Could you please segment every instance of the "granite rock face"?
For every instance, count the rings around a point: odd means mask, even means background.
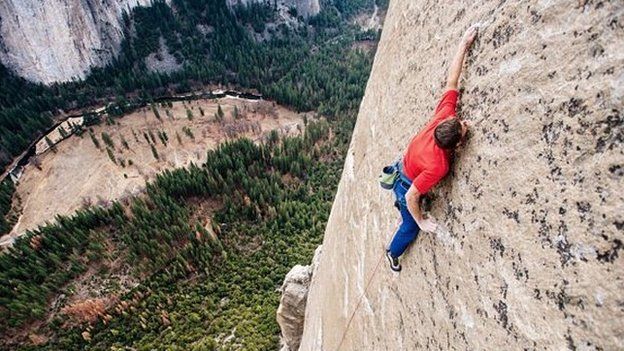
[[[389,9],[324,239],[322,259],[309,291],[301,350],[553,350],[624,350],[624,147],[624,4],[620,1],[482,1],[391,1]],[[448,177],[431,192],[431,214],[446,227],[434,234],[422,233],[403,257],[403,272],[392,273],[382,255],[399,222],[391,192],[381,190],[377,182],[379,171],[402,153],[411,136],[428,121],[441,94],[448,66],[462,33],[475,22],[480,22],[480,34],[465,64],[458,115],[471,123],[471,137],[456,157]]]
[[[287,10],[291,8],[295,8],[297,10],[297,14],[306,18],[316,15],[320,11],[320,7],[319,0],[278,0],[276,1],[278,8],[282,8]],[[227,4],[230,8],[238,4],[246,5],[253,2],[260,2],[263,0],[226,0]],[[273,1],[270,2],[273,4]]]
[[[133,7],[150,5],[153,0],[45,0],[2,0],[0,4],[0,59],[3,64],[28,80],[45,83],[61,82],[84,78],[93,66],[104,66],[119,53],[121,42],[123,38],[122,17],[124,12],[129,12]]]
[[[311,265],[305,266],[297,265],[292,268],[286,276],[283,284],[281,288],[282,294],[277,313],[277,321],[280,326],[282,335],[281,342],[283,346],[280,351],[294,351],[298,350],[303,330],[304,317],[309,286],[312,277],[317,268],[320,257],[322,246],[319,246],[315,251],[313,261]]]

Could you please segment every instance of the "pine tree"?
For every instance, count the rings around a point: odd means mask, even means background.
[[[151,109],[153,113],[158,120],[161,120],[161,117],[159,112],[156,106],[153,105],[155,104],[150,104]]]
[[[218,119],[216,120],[220,121],[223,121],[224,117],[224,113],[220,104],[219,103],[217,113]]]
[[[93,143],[97,149],[100,149],[100,144],[92,129],[89,129],[89,134]]]
[[[159,158],[159,156],[154,144],[150,144],[150,146],[152,153],[154,157],[154,158],[158,160]]]

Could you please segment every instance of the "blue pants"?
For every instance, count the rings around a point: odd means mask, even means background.
[[[396,197],[399,207],[402,219],[402,223],[397,230],[390,244],[389,249],[393,257],[398,257],[402,255],[411,242],[415,240],[420,230],[408,209],[406,203],[405,195],[408,189],[408,184],[405,183],[406,180],[409,184],[409,180],[402,173],[401,176],[404,181],[398,180],[394,183],[393,191]]]

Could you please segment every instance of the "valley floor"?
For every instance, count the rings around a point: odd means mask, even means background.
[[[79,137],[75,135],[56,145],[54,152],[49,151],[27,165],[16,189],[17,196],[20,200],[21,216],[8,237],[4,237],[2,241],[9,240],[54,219],[57,214],[68,215],[80,208],[95,204],[102,205],[140,193],[144,188],[146,183],[163,170],[188,166],[192,162],[198,165],[205,161],[206,152],[225,140],[245,136],[258,141],[274,129],[284,134],[299,133],[303,125],[303,114],[297,113],[267,101],[225,97],[227,98],[173,102],[171,106],[154,105],[158,113],[159,119],[149,106],[115,119],[112,125],[101,123]],[[224,118],[219,122],[217,116],[220,105]],[[111,142],[107,143],[104,138],[110,138]],[[96,147],[93,137],[99,143]]]

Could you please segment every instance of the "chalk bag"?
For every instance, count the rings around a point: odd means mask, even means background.
[[[399,176],[399,173],[397,168],[393,166],[387,166],[385,167],[384,167],[380,176],[379,177],[380,186],[384,189],[391,190]]]

